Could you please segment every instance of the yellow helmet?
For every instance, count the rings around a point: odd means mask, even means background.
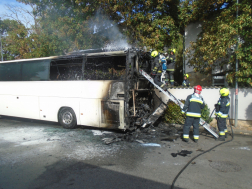
[[[173,52],[175,55],[176,50],[174,49],[170,49],[170,52]]]
[[[225,88],[221,88],[223,89],[220,89],[220,95],[223,96],[228,96],[229,94],[229,89]]]
[[[185,77],[189,78],[189,75],[188,74],[184,74]]]
[[[151,54],[152,57],[156,57],[158,55],[158,51],[152,51]]]

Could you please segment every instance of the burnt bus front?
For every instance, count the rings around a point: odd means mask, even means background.
[[[93,126],[110,129],[133,129],[141,125],[150,114],[153,109],[152,91],[148,81],[143,78],[138,74],[139,69],[145,69],[147,72],[150,67],[150,60],[147,53],[134,49],[128,49],[123,51],[112,51],[96,50],[75,52],[68,55],[59,57],[52,60],[50,68],[50,80],[81,80],[96,83],[102,83],[99,93],[100,93],[98,105],[99,109],[98,111],[100,123]]]

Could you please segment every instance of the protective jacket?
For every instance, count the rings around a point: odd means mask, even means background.
[[[198,95],[194,93],[194,94],[188,96],[185,102],[185,104],[183,108],[182,113],[185,113],[186,111],[186,116],[192,117],[196,117],[200,118],[201,116],[201,109],[203,109],[205,105],[204,101],[202,97],[203,96]]]
[[[228,116],[228,114],[230,106],[230,98],[227,96],[221,96],[218,101],[216,108],[216,113],[218,117],[223,118],[227,118]]]
[[[190,85],[190,83],[188,79],[184,80],[183,79],[182,86],[187,87],[185,86],[189,87]]]
[[[152,73],[155,74],[160,70],[161,70],[161,65],[159,61],[159,55],[158,55],[152,59],[152,70],[153,68]],[[161,74],[161,71],[160,72]]]
[[[167,59],[167,71],[174,71],[175,67],[175,55],[169,55],[169,57]]]

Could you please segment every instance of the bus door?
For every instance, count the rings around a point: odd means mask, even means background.
[[[101,108],[100,109],[100,119],[101,121],[100,126],[104,128],[113,129],[124,129],[124,105],[123,107],[124,101],[122,100],[120,101],[116,100],[103,101],[103,99],[100,103]]]

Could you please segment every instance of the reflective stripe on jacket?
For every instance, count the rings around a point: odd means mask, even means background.
[[[217,104],[219,105],[219,111],[215,113],[219,116],[217,117],[223,118],[227,118],[228,116],[228,114],[230,106],[230,98],[227,96],[221,96],[219,99]]]
[[[190,85],[190,83],[188,79],[184,80],[183,79],[182,86],[186,86],[189,87]]]
[[[198,96],[194,94],[188,96],[185,102],[185,104],[183,108],[182,113],[185,113],[186,111],[186,116],[195,117],[201,117],[201,109],[203,109],[205,105],[203,98],[200,96]]]

